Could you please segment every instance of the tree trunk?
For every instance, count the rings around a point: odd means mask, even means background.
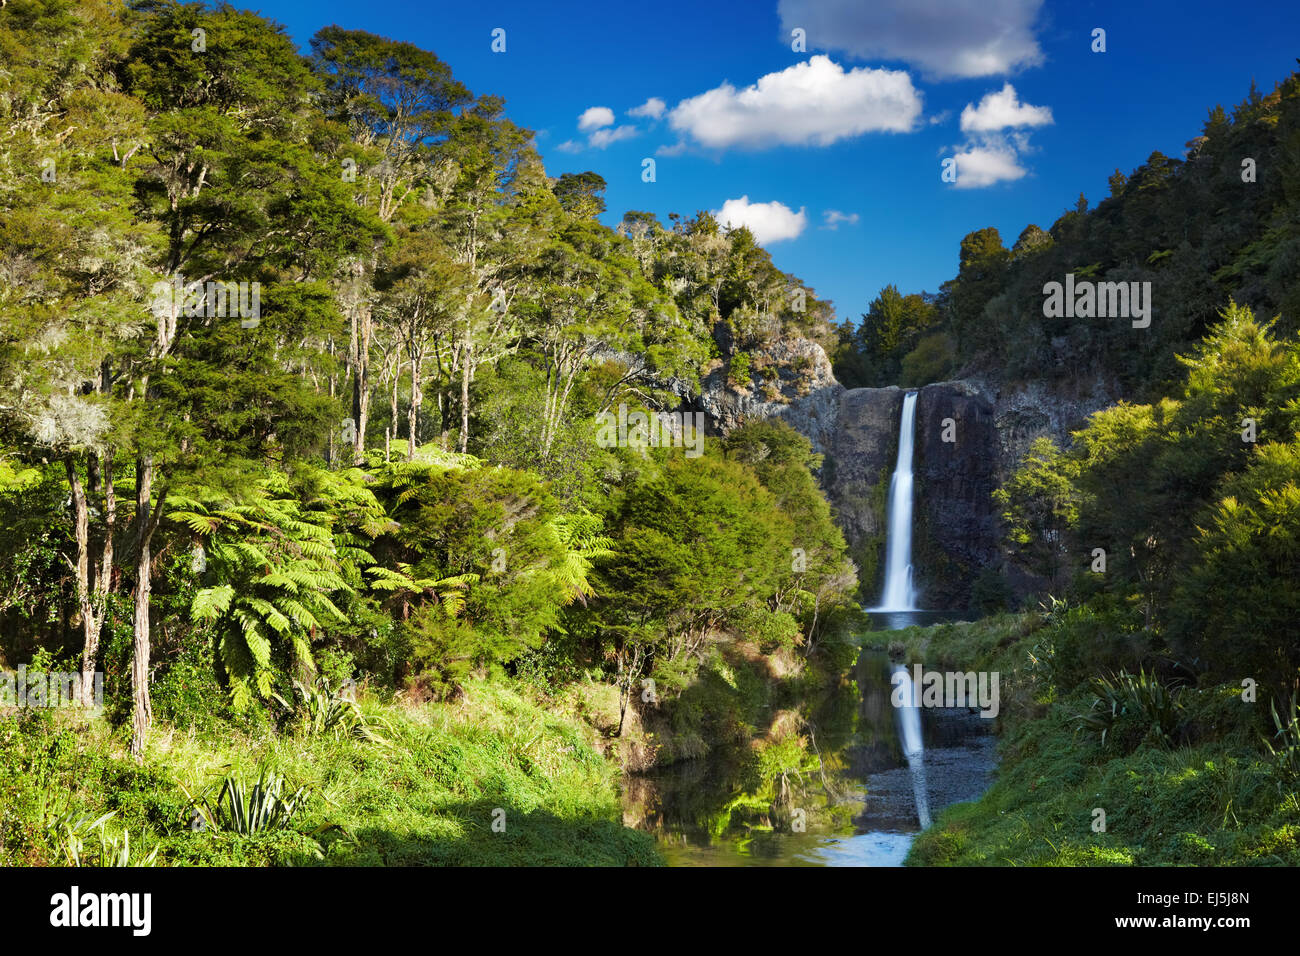
[[[130,753],[142,762],[147,732],[152,722],[151,702],[149,688],[151,566],[151,539],[156,523],[151,512],[150,501],[153,473],[153,461],[151,456],[141,455],[137,462],[137,519],[139,527],[135,603],[132,678],[133,706],[133,731]]]
[[[331,470],[336,468],[336,444],[335,439],[336,429],[330,428],[326,456],[327,465]],[[332,371],[328,378],[328,394],[331,399],[335,398],[336,392],[336,377]],[[335,354],[335,345],[332,337],[329,342],[329,353],[332,360]]]
[[[97,494],[102,489],[105,502],[104,517],[104,537],[99,564],[92,580],[90,556],[89,511],[86,491],[81,482],[74,457],[70,456],[65,461],[67,470],[73,511],[74,535],[77,547],[77,560],[73,566],[76,582],[78,607],[83,631],[82,673],[80,704],[87,709],[94,707],[94,676],[100,636],[106,614],[107,598],[112,578],[116,502],[112,481],[113,453],[110,449],[104,454],[102,472],[99,458],[93,452],[88,455],[87,466],[91,492]]]
[[[400,373],[400,367],[395,364],[392,385],[390,393],[390,428],[386,431],[385,462],[388,463],[391,459],[391,442],[396,439],[397,432],[398,402],[398,396]]]
[[[410,407],[408,411],[408,427],[409,437],[408,460],[414,460],[417,445],[419,412],[422,405],[423,394],[420,386],[421,364],[418,356],[413,356],[411,360],[411,396]]]
[[[98,623],[95,618],[90,590],[89,569],[89,528],[87,499],[74,457],[70,454],[65,461],[69,484],[73,516],[74,538],[76,545],[76,560],[74,569],[77,604],[83,631],[82,677],[81,702],[85,704],[85,675],[88,670],[92,671],[98,642]]]
[[[354,379],[353,414],[356,424],[356,431],[353,450],[353,464],[364,464],[365,438],[370,405],[370,348],[373,335],[373,324],[370,310],[367,306],[360,309],[358,320],[356,366]]]
[[[462,361],[461,392],[461,432],[459,442],[459,450],[462,454],[467,453],[469,430],[469,389],[471,374],[471,364],[472,344],[469,338],[470,319],[467,318],[466,329],[466,339],[462,347],[463,353]]]

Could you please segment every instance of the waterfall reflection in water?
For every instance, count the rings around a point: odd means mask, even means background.
[[[931,825],[926,777],[925,754],[917,689],[910,673],[904,665],[894,665],[891,674],[892,702],[899,730],[899,738],[910,772],[919,824],[922,829]]]
[[[807,731],[814,734],[824,773],[806,773],[796,787],[795,806],[807,811],[807,832],[794,832],[787,820],[766,813],[767,799],[757,799],[746,770],[751,756],[745,747],[624,779],[624,821],[658,835],[661,851],[671,865],[900,866],[922,821],[951,803],[977,798],[987,787],[996,764],[995,741],[988,722],[969,712],[913,708],[924,763],[914,777],[903,742],[906,734],[891,703],[891,667],[884,652],[863,651],[855,670],[857,694],[841,693],[806,705]]]

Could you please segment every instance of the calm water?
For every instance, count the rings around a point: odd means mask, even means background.
[[[671,866],[900,866],[920,828],[917,805],[922,792],[932,814],[954,802],[976,799],[988,788],[996,764],[995,741],[989,722],[964,709],[924,709],[920,712],[925,749],[921,773],[911,772],[903,753],[890,699],[889,662],[881,651],[863,651],[855,669],[857,692],[839,693],[807,709],[802,733],[811,739],[821,757],[820,767],[791,780],[791,806],[805,808],[806,832],[793,832],[788,820],[768,812],[771,794],[757,794],[755,782],[746,775],[744,754],[736,753],[681,763],[650,774],[630,775],[624,783],[624,821],[657,835],[662,853]]]
[[[925,627],[940,623],[963,620],[970,620],[974,617],[970,612],[960,611],[917,610],[905,611],[884,611],[867,609],[873,631],[895,630],[913,626]]]

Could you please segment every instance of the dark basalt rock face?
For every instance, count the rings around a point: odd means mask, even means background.
[[[869,601],[879,592],[881,584],[879,571],[886,534],[888,488],[897,457],[899,420],[905,392],[895,387],[840,390],[833,426],[825,438],[826,461],[820,478],[859,572],[864,600]]]
[[[992,495],[997,486],[999,440],[993,404],[964,382],[930,384],[920,389],[917,403],[913,559],[915,582],[923,608],[962,609],[969,607],[972,583],[983,569],[1001,565],[998,522]]]

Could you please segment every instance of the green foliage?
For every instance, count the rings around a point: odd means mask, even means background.
[[[1074,583],[1082,595],[1104,595],[1110,606],[1140,608],[1143,627],[1170,645],[1178,659],[1218,680],[1248,672],[1276,691],[1300,665],[1292,588],[1278,585],[1296,574],[1300,474],[1295,437],[1300,430],[1300,353],[1294,340],[1279,340],[1246,309],[1230,302],[1219,323],[1182,363],[1189,371],[1179,394],[1150,405],[1119,404],[1095,414],[1064,453],[1045,438],[1036,440],[1019,471],[996,493],[1014,552],[1056,588]],[[1104,569],[1092,564],[1098,547],[1104,552]]]
[[[955,346],[950,337],[942,333],[920,337],[914,349],[902,358],[899,379],[900,387],[917,387],[947,379],[958,365]]]
[[[105,825],[117,814],[111,811],[92,819],[90,815],[67,812],[48,824],[61,856],[69,866],[132,867],[152,867],[159,852],[156,847],[147,855],[142,857],[137,853],[133,855],[130,842],[130,831],[123,829],[120,834],[109,835]],[[86,851],[86,838],[95,833],[99,839],[98,853]]]
[[[270,767],[264,767],[252,782],[237,773],[228,774],[218,787],[213,787],[193,800],[193,808],[209,830],[251,835],[288,828],[294,819],[305,808],[308,798],[307,788],[299,787],[290,794],[283,775]]]
[[[1145,738],[1166,746],[1171,745],[1180,725],[1182,709],[1177,688],[1170,690],[1152,675],[1141,669],[1136,676],[1122,670],[1112,677],[1099,677],[1094,680],[1095,696],[1089,711],[1077,717],[1081,725],[1099,734],[1102,747],[1106,745],[1108,734],[1114,740],[1114,733],[1126,717],[1137,720],[1139,731],[1144,732]]]
[[[347,620],[332,598],[352,589],[344,577],[346,560],[369,561],[369,555],[353,546],[341,554],[332,532],[335,516],[303,505],[292,494],[287,476],[271,475],[238,501],[213,490],[199,489],[190,496],[171,496],[169,519],[186,525],[206,546],[211,584],[197,591],[190,610],[193,621],[214,623],[218,633],[218,652],[229,681],[232,702],[237,710],[247,708],[255,695],[269,697],[276,669],[272,659],[274,638],[287,642],[299,666],[312,669],[310,638],[317,631]]]
[[[939,313],[932,296],[925,294],[902,295],[894,285],[887,285],[872,302],[856,331],[846,323],[840,330],[840,342],[832,359],[837,378],[848,387],[881,386],[892,384],[925,384],[943,377],[954,360],[952,340],[941,334],[927,334],[939,320]]]
[[[302,733],[309,737],[328,735],[333,737],[352,736],[387,746],[390,742],[377,731],[377,722],[365,715],[355,701],[355,687],[349,694],[343,690],[335,691],[326,677],[320,675],[312,685],[295,680],[293,684]],[[272,695],[287,710],[294,713],[296,709],[278,695]]]
[[[593,440],[592,418],[623,403],[668,410],[727,354],[736,384],[780,381],[769,347],[798,334],[830,347],[832,307],[773,262],[748,229],[723,229],[707,211],[685,221],[632,214],[617,233],[602,224],[604,180],[589,171],[549,179],[530,132],[510,122],[498,97],[473,95],[431,51],[361,31],[324,27],[303,57],[282,25],[225,4],[10,0],[0,17],[0,126],[8,130],[0,179],[0,307],[0,655],[41,667],[87,661],[105,672],[109,719],[64,726],[63,715],[30,714],[0,726],[0,855],[3,862],[231,863],[657,862],[650,840],[619,825],[612,768],[592,750],[588,728],[555,716],[567,681],[611,680],[627,693],[649,668],[662,668],[700,747],[754,733],[771,689],[754,661],[727,660],[719,648],[736,638],[793,670],[843,667],[863,618],[851,601],[855,575],[814,474],[822,462],[783,424],[741,428],[727,452],[697,463],[667,450],[602,449]],[[302,783],[293,794],[278,770],[248,780],[236,772],[192,801],[208,830],[186,831],[188,783],[250,751]],[[198,279],[256,287],[259,317],[209,313],[216,300],[156,295]],[[546,671],[548,707],[516,697],[510,679],[531,668]],[[511,839],[482,839],[484,810],[509,807]],[[906,296],[901,337],[927,322],[933,303]],[[134,655],[148,647],[151,680],[133,688]],[[334,690],[355,678],[367,688],[364,708]],[[140,718],[129,761],[119,747],[133,710]],[[45,158],[54,158],[58,180],[31,188]],[[805,349],[794,369],[804,386],[812,363]],[[305,798],[319,792],[340,823]]]
[[[1300,781],[1300,707],[1294,694],[1285,713],[1285,717],[1279,715],[1275,700],[1270,702],[1270,712],[1276,732],[1272,738],[1264,737],[1264,744],[1268,753],[1284,776],[1284,781],[1279,782],[1280,787],[1285,783],[1293,786]]]
[[[916,865],[1006,866],[1189,865],[1293,865],[1300,860],[1295,783],[1283,763],[1269,758],[1254,721],[1261,711],[1242,700],[1240,685],[1174,689],[1138,668],[1104,680],[1104,687],[1082,685],[1050,702],[1039,696],[1040,679],[1035,669],[1017,670],[1013,662],[1034,655],[1056,624],[1032,614],[931,629],[927,656],[964,669],[998,669],[1002,672],[1001,763],[995,784],[976,802],[949,806],[914,843],[907,862]],[[1093,807],[1106,810],[1106,831],[1095,832]],[[1081,711],[1098,725],[1081,735]],[[1285,754],[1286,736],[1275,738],[1278,754]],[[1100,738],[1103,723],[1109,729],[1104,746]]]
[[[1173,612],[1173,639],[1189,655],[1201,661],[1216,675],[1227,677],[1244,673],[1256,674],[1267,686],[1281,689],[1300,664],[1300,634],[1295,626],[1300,610],[1294,588],[1287,585],[1300,575],[1300,441],[1261,444],[1246,468],[1225,483],[1195,542],[1195,561],[1178,590]]]
[[[1040,437],[1032,443],[1019,468],[994,494],[995,503],[1001,507],[1008,541],[1015,553],[1028,562],[1033,569],[1055,585],[1060,582],[1069,545],[1065,535],[1078,516],[1078,494],[1072,482],[1074,463],[1061,452],[1050,438]]]
[[[1011,588],[1002,572],[992,566],[987,566],[979,572],[971,586],[970,608],[984,615],[992,615],[1009,609],[1013,598]]]
[[[728,367],[728,383],[733,386],[743,388],[747,387],[752,383],[751,372],[751,358],[747,353],[739,352],[732,355]]]

